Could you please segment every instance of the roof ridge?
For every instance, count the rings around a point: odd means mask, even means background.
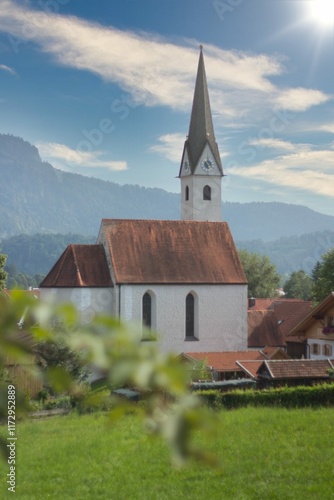
[[[325,362],[329,361],[329,358],[321,359],[314,359],[306,358],[304,359],[268,359],[271,363],[282,362],[322,362],[326,361]]]
[[[61,265],[60,265],[57,273],[56,274],[56,279],[57,281],[59,277],[64,265],[67,255],[70,250],[72,246],[72,244],[69,244],[64,251],[60,259],[63,257],[63,259],[61,261]]]
[[[85,284],[85,283],[82,278],[81,275],[79,268],[78,262],[75,250],[74,245],[72,245],[73,251],[72,249],[73,254],[74,264],[75,264],[76,272],[80,286],[84,286]]]
[[[108,218],[104,217],[106,218],[102,218],[102,223],[107,221],[118,222],[132,222],[139,223],[137,222],[159,223],[168,223],[187,224],[191,225],[198,224],[203,224],[207,225],[216,224],[228,224],[227,221],[204,221],[190,220],[168,219],[137,219],[115,218]],[[91,245],[95,245],[93,244],[88,244]]]

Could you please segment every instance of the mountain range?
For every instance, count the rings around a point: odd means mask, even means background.
[[[54,233],[75,233],[85,236],[93,237],[97,235],[101,220],[103,218],[180,219],[180,195],[172,193],[156,188],[147,188],[136,185],[122,185],[56,169],[50,164],[42,161],[37,148],[21,138],[10,135],[0,134],[0,240],[19,234]],[[239,242],[254,240],[268,242],[281,238],[294,237],[305,234],[334,230],[334,217],[318,213],[306,207],[276,202],[268,203],[233,203],[227,202],[222,204],[222,218],[229,223],[234,239]]]

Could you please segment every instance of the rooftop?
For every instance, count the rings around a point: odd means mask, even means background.
[[[256,299],[255,304],[248,308],[248,346],[251,348],[259,348],[263,346],[279,346],[284,347],[287,335],[310,313],[312,304],[311,301],[305,301],[298,299]]]
[[[294,360],[270,360],[264,361],[259,371],[261,374],[266,368],[271,378],[275,379],[300,378],[328,378],[328,369],[333,369],[333,365],[329,359],[325,360],[320,360],[304,359],[298,360],[292,359]]]
[[[184,357],[188,357],[200,361],[205,361],[206,365],[212,367],[213,370],[218,372],[237,371],[244,371],[237,362],[246,360],[250,361],[254,360],[261,361],[267,359],[266,356],[259,351],[235,351],[233,352],[207,352],[191,353],[187,353]]]
[[[141,220],[103,219],[98,240],[104,244],[107,252],[110,256],[116,283],[126,283],[167,284],[184,283],[211,284],[246,284],[247,280],[245,275],[227,223],[219,222]]]
[[[41,288],[54,287],[109,287],[113,286],[103,246],[101,245],[69,245],[40,285]]]
[[[294,328],[290,330],[289,335],[290,340],[296,341],[295,340],[294,336],[303,336],[308,328],[317,321],[318,318],[323,318],[324,314],[330,309],[334,307],[334,291],[329,296],[324,299],[321,303],[311,310],[309,310],[308,314],[303,317],[294,327]]]

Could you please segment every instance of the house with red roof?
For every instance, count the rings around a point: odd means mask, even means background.
[[[329,373],[334,367],[331,361],[328,359],[317,360],[313,359],[291,359],[287,360],[267,360],[262,362],[256,373],[257,379],[262,387],[270,386],[277,387],[288,385],[307,385],[329,381],[331,377]]]
[[[296,357],[303,357],[308,359],[321,360],[330,358],[334,358],[334,292],[333,292],[306,315],[288,334],[286,338],[288,347],[288,351],[296,353]]]
[[[214,382],[225,381],[235,379],[243,379],[248,378],[256,381],[259,387],[265,387],[272,386],[277,387],[287,385],[307,385],[324,382],[330,380],[330,372],[334,367],[334,361],[327,359],[300,359],[289,359],[289,356],[279,348],[274,350],[258,351],[226,352],[207,352],[199,353],[193,352],[180,354],[180,358],[189,365],[189,370],[196,375],[201,374],[205,369],[207,377]],[[203,369],[199,370],[199,363]],[[214,388],[213,384],[210,388]]]
[[[312,306],[311,302],[298,299],[288,299],[281,298],[277,299],[250,299],[248,309],[248,349],[263,349],[267,347],[281,348],[285,350],[291,355],[290,348],[288,351],[287,336],[291,330],[307,316],[311,310]],[[291,348],[291,342],[288,347]]]
[[[190,365],[190,369],[196,369],[197,363],[203,364],[207,372],[214,381],[219,381],[240,378],[250,378],[257,379],[257,372],[264,360],[275,359],[287,359],[288,357],[285,352],[279,349],[270,350],[266,352],[253,350],[230,352],[196,352],[182,353],[180,357],[184,361]]]

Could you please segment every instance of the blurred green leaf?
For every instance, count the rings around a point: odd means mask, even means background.
[[[113,422],[131,411],[141,413],[148,428],[157,435],[163,436],[170,445],[175,461],[178,465],[185,463],[190,458],[214,463],[211,455],[194,446],[194,437],[198,431],[212,438],[216,426],[215,415],[204,408],[200,398],[188,392],[189,382],[189,374],[187,368],[176,356],[159,352],[156,342],[142,341],[142,325],[124,323],[107,315],[97,315],[90,325],[81,323],[78,313],[72,305],[63,305],[48,303],[40,303],[20,291],[14,291],[11,299],[0,297],[0,350],[2,358],[0,372],[0,409],[5,416],[7,405],[7,396],[4,371],[7,356],[12,356],[17,363],[24,363],[33,356],[40,359],[38,371],[31,367],[30,376],[39,378],[43,375],[45,383],[51,386],[56,393],[69,393],[73,401],[82,411],[104,404],[104,393],[91,391],[86,385],[76,383],[78,371],[72,369],[77,361],[77,368],[80,372],[80,367],[89,367],[95,373],[102,374],[109,388],[134,388],[142,394],[143,402],[139,405],[116,395],[107,396],[106,403],[112,406],[109,421]],[[18,392],[18,410],[25,408],[24,400],[20,399]],[[22,340],[23,327],[31,341]]]

